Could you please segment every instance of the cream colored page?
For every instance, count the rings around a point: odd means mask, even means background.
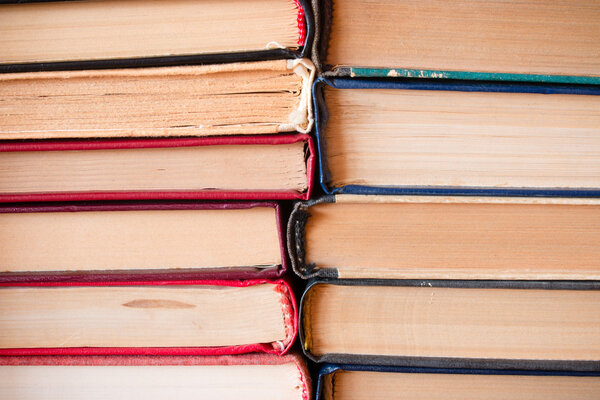
[[[292,0],[158,0],[150,1],[88,0],[75,2],[56,2],[35,4],[0,5],[0,63],[43,62],[204,54],[267,50],[274,42],[286,48],[297,48],[299,32],[297,21],[298,10]]]
[[[274,133],[306,128],[308,112],[302,92],[308,81],[294,71],[286,59],[262,62],[107,70],[66,71],[6,74],[0,75],[0,97],[4,104],[0,114],[0,139],[8,139],[189,136]]]
[[[423,357],[558,360],[581,360],[591,361],[600,359],[600,291],[590,290],[472,289],[454,288],[370,286],[350,286],[322,284],[311,287],[304,306],[307,320],[303,321],[309,349],[315,356],[330,353]]]
[[[229,346],[280,341],[286,340],[286,331],[279,294],[271,283],[246,287],[202,286],[137,286],[97,287],[12,287],[0,289],[0,348],[130,347],[182,347]]]
[[[502,198],[496,203],[479,202],[484,198],[477,198],[472,202],[449,198],[441,199],[439,203],[433,202],[434,197],[413,197],[411,202],[388,203],[394,197],[387,197],[383,202],[361,203],[343,202],[316,205],[309,208],[310,216],[307,221],[305,235],[306,262],[315,264],[317,268],[335,268],[341,278],[459,279],[600,279],[600,262],[598,256],[598,243],[600,239],[600,206],[592,200],[587,204],[573,204],[556,202],[523,204]]]
[[[360,0],[334,0],[332,26],[326,63],[336,65],[453,71],[463,71],[526,74],[600,76],[600,4],[594,0],[533,0],[519,1],[485,0],[435,0],[431,1],[401,0],[364,1]]]
[[[302,390],[297,367],[293,364],[276,365],[187,366],[0,366],[0,397],[7,399],[34,400],[103,400],[107,399],[120,400],[142,399],[153,400],[172,398],[183,400],[209,399],[220,400],[236,400],[242,398],[253,400],[283,400],[302,399]]]
[[[189,191],[212,190],[247,191],[289,191],[304,192],[307,187],[306,165],[304,157],[305,141],[290,144],[272,145],[231,145],[155,148],[68,151],[37,151],[0,153],[0,190],[3,194],[16,193],[119,191]]]
[[[514,188],[600,188],[600,96],[546,94],[374,89],[335,89],[327,87],[324,94],[330,116],[323,136],[327,144],[326,161],[331,174],[330,186],[337,187],[350,184],[380,186],[440,186]]]
[[[360,371],[337,371],[335,375],[334,396],[328,400],[356,400],[368,398],[372,400],[430,400],[434,399],[457,400],[588,400],[596,399],[600,389],[600,377],[550,376],[455,374],[405,373],[391,373]]]
[[[258,207],[249,209],[229,210],[169,210],[27,213],[10,213],[0,214],[0,267],[2,271],[66,271],[89,270],[133,270],[252,266],[263,267],[282,264],[275,208]]]

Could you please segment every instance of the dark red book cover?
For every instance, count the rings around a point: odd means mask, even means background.
[[[286,135],[226,136],[192,138],[91,140],[15,141],[0,142],[0,154],[10,152],[92,151],[97,150],[120,150],[172,148],[213,146],[266,145],[279,146],[301,142],[305,143],[306,190],[301,191],[291,190],[266,190],[258,188],[230,189],[207,188],[199,190],[119,190],[32,192],[3,192],[0,187],[0,202],[38,202],[61,201],[101,201],[124,200],[186,200],[190,199],[207,200],[280,200],[309,199],[312,191],[313,172],[315,167],[315,151],[311,136],[304,134]],[[93,170],[88,180],[94,180]],[[43,171],[47,176],[49,171]]]
[[[67,356],[90,355],[110,355],[179,356],[190,355],[199,356],[240,354],[257,352],[280,355],[287,353],[296,338],[297,332],[297,307],[294,295],[289,284],[283,280],[192,280],[188,281],[118,282],[120,281],[105,282],[39,282],[6,284],[0,282],[0,290],[19,287],[69,287],[162,286],[175,290],[179,287],[207,286],[236,287],[240,288],[266,284],[272,286],[278,297],[285,329],[285,338],[272,342],[221,346],[167,347],[40,347],[14,348],[0,348],[0,355],[5,356],[60,355]],[[167,332],[180,329],[172,324],[163,326]],[[147,318],[155,319],[155,315]],[[139,335],[144,335],[142,330]],[[140,313],[146,313],[142,309]]]
[[[154,203],[138,202],[103,203],[86,203],[72,204],[50,203],[42,205],[8,205],[0,206],[0,214],[13,213],[63,213],[96,212],[155,210],[242,210],[260,207],[274,209],[275,215],[273,222],[276,226],[278,243],[280,250],[280,264],[269,266],[242,265],[223,267],[144,269],[100,270],[89,270],[41,271],[21,272],[9,272],[11,265],[0,265],[0,283],[37,282],[90,282],[115,281],[168,281],[190,280],[199,279],[205,280],[216,279],[224,280],[235,279],[270,279],[282,277],[287,268],[287,258],[285,250],[285,236],[283,232],[283,221],[282,212],[279,204],[274,202],[194,202],[158,202]],[[36,242],[28,244],[30,251],[37,251]],[[10,237],[10,228],[5,227],[5,234]],[[226,238],[228,247],[231,243],[230,238]],[[163,243],[157,243],[158,247],[167,245]],[[8,239],[5,246],[10,246]]]

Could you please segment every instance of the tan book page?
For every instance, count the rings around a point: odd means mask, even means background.
[[[365,2],[361,0],[334,0],[332,26],[326,63],[330,64],[363,67],[380,67],[414,69],[503,73],[600,76],[600,3],[594,0],[541,0],[513,1],[491,0],[436,0],[427,2],[416,0],[382,0]]]
[[[174,347],[227,346],[282,341],[286,339],[286,331],[280,298],[275,285],[263,284],[248,287],[198,286],[43,287],[7,287],[0,289],[0,348],[105,347]]]
[[[103,400],[107,399],[122,400],[140,399],[157,400],[172,398],[183,400],[211,399],[218,400],[236,400],[241,398],[253,400],[302,400],[302,384],[296,364],[276,365],[178,366],[0,366],[0,396],[5,399],[36,400]]]
[[[381,186],[437,186],[517,188],[525,187],[542,188],[600,188],[600,96],[544,94],[375,89],[335,89],[325,86],[325,96],[329,117],[324,133],[327,150],[326,161],[331,174],[331,186],[335,187],[351,184]]]
[[[305,332],[306,347],[317,356],[328,353],[359,354],[390,356],[551,360],[600,360],[600,290],[582,290],[478,289],[386,286],[352,286],[317,284],[305,295],[303,328]]]
[[[275,208],[257,207],[249,209],[229,210],[161,210],[76,212],[9,213],[0,214],[0,264],[2,272],[104,270],[129,270],[225,267],[240,267],[247,266],[268,267],[281,264],[281,253]]]
[[[481,197],[470,202],[461,197],[447,198],[434,202],[435,197],[413,197],[410,202],[344,202],[316,205],[309,208],[310,216],[306,222],[305,237],[306,263],[315,263],[317,268],[336,268],[340,278],[454,279],[600,279],[600,261],[598,255],[598,244],[600,240],[600,203],[592,201],[588,204],[563,204],[551,201],[519,205],[519,199],[498,198],[505,204],[480,202]],[[380,200],[393,201],[393,197],[386,198]]]
[[[551,376],[440,374],[418,373],[389,373],[362,371],[336,371],[333,378],[335,383],[333,395],[326,400],[357,400],[361,399],[382,400],[430,400],[434,399],[459,400],[587,400],[596,399],[600,390],[600,377]]]
[[[310,130],[312,123],[312,107],[310,103],[310,87],[314,72],[308,60],[276,60],[271,61],[231,64],[107,70],[68,71],[0,74],[0,99],[3,105],[0,114],[0,139],[27,139],[58,138],[192,136],[240,134],[259,134]]]
[[[293,191],[301,193],[306,191],[308,183],[304,151],[305,141],[290,144],[272,145],[236,145],[154,148],[68,151],[33,151],[0,153],[0,191],[4,194],[13,193],[121,191],[192,191],[197,190],[264,191]]]
[[[0,5],[0,63],[42,62],[187,55],[265,50],[273,46],[297,48],[299,32],[297,21],[298,10],[292,0],[125,0],[88,0],[86,1]]]

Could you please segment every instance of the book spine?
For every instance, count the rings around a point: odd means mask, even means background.
[[[316,204],[323,203],[330,203],[335,202],[335,196],[325,196],[318,199],[304,202],[297,202],[294,206],[288,221],[287,228],[287,245],[288,253],[293,271],[299,276],[304,279],[309,279],[317,277],[330,278],[337,278],[337,270],[333,269],[317,269],[316,265],[307,263],[306,260],[305,237],[305,230],[306,224],[310,216],[309,207]]]

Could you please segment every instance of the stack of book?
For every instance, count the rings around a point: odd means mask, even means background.
[[[598,399],[600,392],[600,8],[598,1],[405,0],[37,0],[0,2],[0,324],[0,398],[15,399],[289,399],[316,400],[383,399]],[[320,188],[311,184],[318,172]]]
[[[295,272],[310,280],[300,305],[301,341],[307,357],[322,364],[316,392],[318,400],[379,399],[592,399],[600,397],[600,45],[600,5],[593,1],[474,1],[332,0],[320,4],[314,59],[322,74],[315,83],[316,135],[319,152],[320,176],[324,196],[296,204],[288,225],[288,248]]]
[[[310,377],[301,356],[289,352],[297,335],[296,300],[285,275],[287,265],[280,200],[309,199],[315,158],[310,132],[313,124],[311,87],[315,71],[310,61],[303,58],[308,52],[311,10],[302,2],[290,0],[213,1],[167,0],[88,0],[1,4],[0,12],[0,202],[0,314],[0,398],[13,399],[201,398],[310,399]]]

